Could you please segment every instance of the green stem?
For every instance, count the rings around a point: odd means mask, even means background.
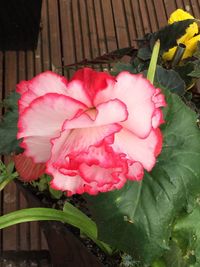
[[[177,47],[174,55],[172,61],[172,67],[176,66],[181,60],[185,51],[186,47],[184,44],[180,43]]]
[[[0,184],[0,191],[2,191],[6,186],[8,184],[13,180],[19,176],[18,173],[14,174],[16,173],[12,174],[12,176],[8,178],[1,183]]]
[[[150,62],[149,68],[147,74],[147,78],[153,85],[156,69],[157,63],[160,47],[160,40],[157,40],[153,48],[153,50]]]

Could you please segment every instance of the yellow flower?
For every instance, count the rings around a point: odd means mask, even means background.
[[[200,33],[199,35],[195,35],[198,33],[198,27],[197,23],[193,22],[195,23],[190,24],[190,26],[186,29],[186,33],[180,38],[177,41],[178,44],[181,43],[185,45],[186,47],[185,51],[182,58],[183,59],[187,58],[192,56],[195,51],[197,47],[197,42],[200,41]],[[188,19],[194,19],[194,17],[190,14],[181,9],[178,9],[172,13],[168,21],[169,24],[173,24],[175,22],[182,21]],[[163,59],[167,61],[173,60],[172,59],[177,48],[177,46],[175,46],[163,54]]]

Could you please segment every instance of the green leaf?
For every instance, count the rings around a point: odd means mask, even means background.
[[[10,94],[9,94],[7,98],[3,100],[3,105],[6,109],[13,110],[17,110],[18,108],[18,101],[20,97],[20,95],[15,91],[14,91]]]
[[[133,70],[134,68],[136,74],[138,73],[142,73],[144,71],[148,69],[149,65],[149,61],[147,61],[145,62],[137,57],[135,58],[134,59],[132,63],[133,67]]]
[[[11,160],[11,162],[9,162],[7,166],[0,160],[0,191],[4,189],[6,185],[14,179],[18,177],[18,173],[16,172],[14,172],[14,164]]]
[[[16,211],[10,213],[2,216],[0,216],[0,229],[2,229],[19,223],[37,221],[43,221],[47,220],[54,221],[60,221],[74,226],[78,228],[83,232],[97,244],[101,248],[108,253],[111,253],[112,251],[109,246],[97,239],[97,231],[96,224],[92,220],[79,210],[69,203],[66,203],[64,207],[63,211],[58,210],[50,208],[35,208],[23,209]]]
[[[162,259],[165,263],[165,266],[168,267],[188,267],[188,261],[187,263],[183,257],[182,252],[180,248],[175,240],[171,240],[170,243],[170,247],[169,251],[167,251],[164,255]]]
[[[190,61],[183,65],[177,66],[176,66],[174,70],[178,73],[184,82],[185,82],[186,86],[187,89],[191,87],[193,85],[194,81],[193,77],[189,76],[189,74],[193,71],[195,66],[194,62],[192,62]]]
[[[3,155],[8,155],[12,152],[18,152],[16,153],[22,152],[22,150],[19,146],[20,142],[21,141],[16,139],[17,131],[18,131],[17,126],[18,119],[17,102],[18,98],[19,100],[19,96],[20,95],[15,92],[13,92],[8,98],[4,100],[3,104],[6,108],[7,110],[4,116],[0,122],[0,155],[5,154]]]
[[[192,55],[198,59],[200,59],[200,41],[197,42],[197,47],[196,52]]]
[[[151,47],[153,47],[155,42],[159,39],[161,43],[161,53],[165,51],[167,51],[171,48],[177,45],[177,39],[178,39],[185,34],[185,32],[189,25],[194,22],[194,19],[189,19],[187,20],[179,21],[172,24],[168,25],[157,32],[151,35],[151,37],[150,41]]]
[[[0,155],[5,154],[3,155],[8,155],[12,152],[21,152],[22,150],[19,146],[20,142],[21,141],[16,139],[18,128],[17,130],[17,126],[18,116],[17,111],[8,111],[0,123]]]
[[[193,266],[197,267],[200,266],[200,208],[199,203],[198,203],[191,213],[185,215],[178,218],[177,219],[173,230],[173,234],[172,234],[180,248],[182,252],[182,258],[185,262],[185,266]],[[199,202],[199,199],[197,197],[197,202]]]
[[[127,71],[134,74],[137,73],[134,67],[132,67],[134,66],[128,63],[123,63],[119,62],[117,63],[116,63],[112,69],[111,74],[115,76],[119,74],[122,71]]]
[[[167,90],[171,90],[170,91],[179,95],[183,95],[185,92],[186,87],[185,83],[177,72],[171,69],[172,70],[167,70],[160,66],[157,66],[155,77],[154,85],[159,88]]]
[[[146,173],[142,182],[129,182],[120,190],[102,194],[94,197],[86,195],[93,217],[97,223],[100,239],[118,249],[132,255],[134,259],[139,260],[144,264],[150,264],[156,259],[163,255],[163,253],[169,249],[169,241],[172,229],[172,224],[179,213],[187,204],[190,196],[194,196],[199,192],[200,184],[200,132],[196,125],[196,114],[189,109],[180,99],[177,95],[171,93],[166,91],[167,106],[164,110],[165,118],[166,123],[162,127],[164,138],[164,142],[162,152],[157,161],[157,163],[151,173]]]
[[[200,60],[195,61],[193,62],[194,66],[194,70],[188,74],[190,76],[194,78],[200,78]]]
[[[52,197],[52,198],[56,199],[60,199],[63,195],[63,192],[59,190],[56,190],[50,187],[49,186],[49,191]]]
[[[151,59],[152,51],[149,46],[145,46],[147,47],[143,47],[138,50],[138,52],[137,57],[145,61],[149,60]]]

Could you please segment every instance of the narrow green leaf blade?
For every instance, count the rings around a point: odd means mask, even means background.
[[[147,78],[153,85],[154,81],[154,78],[156,70],[157,63],[160,47],[160,40],[157,40],[154,46],[151,58],[150,63],[147,74]]]
[[[79,210],[69,203],[66,203],[63,211],[49,208],[33,208],[18,210],[2,216],[0,216],[0,229],[1,229],[17,224],[26,222],[51,220],[52,221],[60,221],[74,226],[80,229],[81,233],[82,232],[90,238],[103,250],[109,254],[113,253],[112,252],[111,248],[106,244],[97,239],[97,229],[96,224],[92,220]]]

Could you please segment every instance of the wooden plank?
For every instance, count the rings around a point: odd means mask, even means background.
[[[110,46],[108,46],[108,42],[106,38],[106,31],[102,9],[102,6],[101,1],[97,0],[93,0],[94,12],[94,13],[96,20],[96,28],[97,26],[96,32],[98,40],[99,54],[101,54],[101,55],[108,52]]]
[[[130,46],[130,37],[127,26],[127,20],[125,14],[125,7],[123,1],[119,0],[113,0],[111,1],[113,13],[113,17],[115,29],[115,33],[117,41],[118,47],[121,48]]]
[[[71,12],[73,27],[74,46],[75,48],[75,62],[81,61],[84,57],[84,49],[82,45],[83,39],[83,38],[80,25],[80,19],[78,7],[78,1],[80,0],[73,0],[71,3]]]
[[[142,20],[140,9],[139,2],[138,0],[132,0],[131,2],[132,14],[133,14],[136,27],[137,35],[138,38],[143,38],[144,34],[144,32]]]
[[[162,0],[154,0],[155,9],[157,18],[159,18],[159,28],[161,27],[165,27],[163,26],[167,25],[167,16],[165,10],[164,5]]]
[[[164,0],[165,9],[167,14],[167,18],[169,18],[170,14],[176,10],[177,9],[175,1],[168,0]]]
[[[175,0],[176,2],[177,8],[181,8],[184,9],[185,8],[184,5],[183,0]]]
[[[200,19],[200,2],[197,0],[191,0],[191,4],[193,12],[193,14],[195,18]]]
[[[114,24],[113,17],[111,1],[109,0],[99,0],[100,2],[100,7],[103,12],[102,13],[103,26],[105,33],[106,42],[107,50],[110,51],[116,50],[119,46],[118,41],[116,37]]]
[[[144,34],[148,33],[152,31],[151,25],[148,12],[147,5],[145,1],[139,1],[140,10],[141,14],[143,27],[144,33]]]
[[[98,33],[97,22],[97,18],[96,18],[94,2],[93,0],[87,0],[85,1],[86,5],[86,11],[88,19],[89,35],[91,46],[91,57],[94,58],[100,55],[99,37]]]
[[[56,1],[49,0],[47,1],[47,5],[48,11],[47,9],[48,15],[49,31],[50,41],[49,39],[50,44],[50,48],[51,64],[52,69],[54,69],[56,67],[61,67],[62,65],[61,45],[60,42],[60,30],[58,12],[58,2]]]
[[[158,30],[159,24],[157,16],[155,10],[155,6],[153,0],[146,0],[147,9],[150,22],[151,26],[151,31],[154,32]],[[168,0],[170,1],[172,0]]]
[[[79,16],[79,20],[81,32],[82,40],[83,54],[83,58],[87,58],[90,59],[92,58],[92,50],[90,34],[89,28],[89,24],[87,10],[86,1],[84,0],[79,0],[77,3],[77,7]]]
[[[124,5],[126,17],[127,25],[127,29],[129,33],[130,39],[130,46],[138,47],[137,46],[137,42],[135,40],[138,36],[137,37],[137,32],[135,23],[134,19],[133,12],[131,4],[131,1],[129,0],[124,0]]]
[[[20,250],[24,250],[28,248],[29,241],[28,240],[27,232],[30,231],[29,225],[25,223],[17,226],[18,236],[17,235],[17,240],[18,246]],[[17,83],[21,81],[26,79],[26,56],[24,51],[19,51],[17,54]],[[18,194],[18,209],[25,208],[27,207],[26,201],[25,200],[22,194]]]
[[[62,22],[61,25],[61,33],[62,39],[61,39],[63,50],[63,55],[64,65],[70,64],[74,63],[75,55],[75,47],[73,35],[73,26],[71,10],[71,2],[69,1],[64,0],[60,0],[60,6],[59,4],[60,10],[60,18]]]
[[[41,14],[42,12],[41,25],[41,31],[40,36],[42,45],[41,50],[42,64],[42,69],[44,70],[42,71],[51,69],[51,65],[50,48],[49,31],[49,20],[47,8],[47,0],[43,0],[42,3],[42,9]]]
[[[17,59],[16,52],[5,52],[5,64],[4,68],[5,82],[4,86],[5,92],[5,96],[9,94],[15,87],[17,80]],[[12,181],[10,184],[8,184],[4,190],[3,195],[3,213],[5,214],[11,211],[12,211],[16,210],[17,206],[16,205],[17,200],[16,198],[17,194],[17,190],[15,185]],[[16,226],[12,226],[3,230],[3,249],[6,250],[12,250],[10,249],[16,250],[17,248],[17,228]],[[6,163],[10,160],[6,157],[5,161]]]

